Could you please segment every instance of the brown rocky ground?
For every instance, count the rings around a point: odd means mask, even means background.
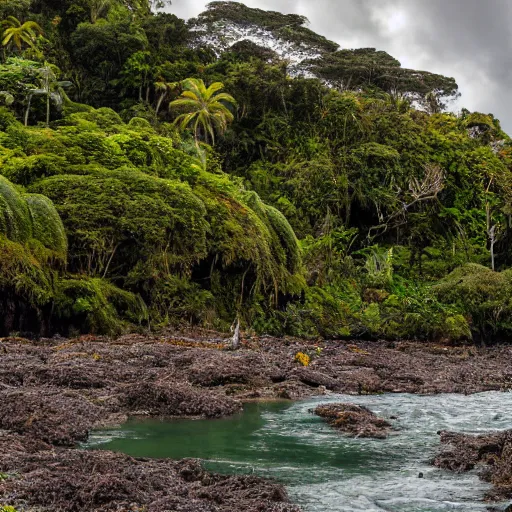
[[[482,479],[493,484],[493,491],[488,495],[488,499],[495,500],[508,499],[512,498],[512,430],[482,435],[469,435],[445,431],[439,432],[443,448],[432,462],[436,467],[460,473],[470,471],[476,468],[480,468],[480,475]]]
[[[0,482],[0,493],[5,501],[21,506],[38,507],[33,510],[109,512],[131,511],[146,512],[231,512],[237,510],[252,512],[299,512],[298,508],[288,503],[286,494],[281,486],[262,479],[250,476],[221,476],[207,473],[196,460],[171,461],[167,460],[135,459],[124,455],[108,452],[60,449],[13,434],[2,434],[0,438],[0,446],[2,450],[1,467],[14,476]]]
[[[129,415],[220,417],[237,412],[245,400],[273,398],[297,399],[331,392],[356,393],[396,392],[425,393],[470,393],[492,390],[506,390],[512,388],[512,373],[507,362],[512,354],[512,347],[489,348],[484,351],[466,347],[449,347],[411,343],[364,343],[355,345],[341,342],[311,343],[296,339],[249,338],[237,352],[228,351],[226,340],[217,334],[204,332],[184,335],[132,335],[113,340],[90,336],[70,340],[56,339],[33,342],[18,338],[0,339],[0,473],[8,474],[8,478],[0,477],[0,503],[49,511],[122,511],[126,510],[212,512],[239,510],[265,512],[291,512],[299,509],[288,503],[282,487],[259,478],[217,476],[204,472],[195,461],[184,462],[141,460],[105,452],[80,451],[73,448],[95,427],[122,423]],[[303,368],[294,358],[299,351],[311,355],[311,365]]]
[[[315,408],[312,412],[322,418],[334,428],[352,437],[383,439],[387,438],[392,429],[392,425],[383,418],[379,417],[374,413],[365,407],[352,404],[325,404]]]

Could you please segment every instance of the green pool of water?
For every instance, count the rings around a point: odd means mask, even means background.
[[[352,397],[340,396],[295,403],[272,402],[247,404],[243,413],[230,418],[217,420],[131,420],[121,428],[94,432],[89,441],[88,448],[113,450],[139,457],[172,458],[200,458],[209,470],[228,474],[249,473],[276,479],[285,484],[292,499],[308,512],[381,511],[435,512],[449,510],[488,510],[481,500],[489,487],[478,479],[477,474],[454,475],[431,467],[428,462],[439,446],[437,431],[443,429],[471,432],[478,432],[511,428],[508,419],[512,414],[512,394],[487,393],[470,397],[454,395],[427,397],[408,395],[388,395],[377,397]],[[349,439],[334,431],[308,411],[317,404],[337,401],[347,401],[370,407],[375,412],[386,417],[397,416],[398,433],[385,440]],[[420,471],[425,478],[418,478]]]

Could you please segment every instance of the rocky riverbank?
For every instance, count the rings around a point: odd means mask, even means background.
[[[476,468],[480,470],[480,478],[493,484],[493,491],[487,496],[491,500],[511,499],[512,495],[512,430],[481,435],[469,435],[445,431],[439,432],[442,446],[442,450],[432,462],[436,467],[460,473],[470,471]]]
[[[135,459],[119,454],[78,450],[76,446],[95,428],[122,423],[130,415],[215,418],[233,414],[241,409],[244,400],[277,398],[296,399],[335,392],[359,394],[384,392],[419,393],[470,393],[492,390],[506,390],[512,387],[512,374],[507,364],[512,354],[512,346],[480,350],[470,347],[449,347],[411,343],[360,343],[326,342],[314,343],[293,339],[251,338],[244,341],[240,350],[229,352],[227,340],[214,333],[155,336],[131,335],[112,340],[90,336],[70,340],[54,339],[35,342],[17,338],[1,339],[0,347],[0,504],[54,511],[117,511],[126,510],[212,512],[239,510],[265,512],[291,512],[299,510],[289,503],[282,486],[254,477],[224,477],[205,472],[196,461],[160,461]],[[299,353],[309,357],[296,358]]]

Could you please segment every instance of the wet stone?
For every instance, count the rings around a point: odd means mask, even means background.
[[[352,404],[329,404],[316,407],[312,412],[327,421],[327,423],[337,430],[353,437],[383,439],[387,438],[392,429],[392,425],[384,419],[379,417],[365,407]]]

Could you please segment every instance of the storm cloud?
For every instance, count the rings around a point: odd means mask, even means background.
[[[406,67],[420,69],[455,77],[459,85],[462,96],[453,109],[465,108],[493,114],[500,119],[505,130],[512,135],[512,2],[507,0],[265,0],[244,0],[248,6],[306,15],[311,22],[310,28],[336,42],[343,48],[373,47],[386,51],[399,60]],[[181,17],[188,18],[196,15],[205,9],[207,0],[173,0],[173,5],[169,10]]]

